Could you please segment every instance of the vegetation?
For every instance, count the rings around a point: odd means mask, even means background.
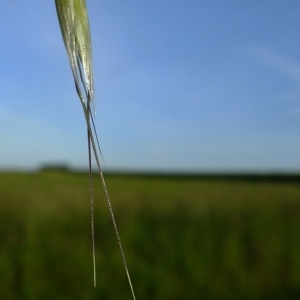
[[[85,0],[55,0],[56,10],[62,35],[68,56],[70,65],[74,79],[76,90],[81,103],[86,121],[88,142],[89,172],[90,201],[91,221],[92,250],[94,281],[94,285],[96,288],[96,271],[94,219],[94,209],[92,175],[92,154],[94,154],[95,159],[102,184],[105,196],[109,209],[116,237],[122,257],[130,288],[131,288],[133,299],[136,300],[127,265],[125,255],[118,230],[106,185],[103,175],[99,159],[101,153],[95,125],[93,119],[93,112],[95,115],[95,105],[93,79],[92,64],[92,49],[90,32],[88,14]]]
[[[300,186],[297,180],[259,180],[185,177],[126,176],[106,174],[106,179],[123,242],[137,299],[300,299]],[[0,299],[130,299],[131,295],[111,221],[100,184],[95,183],[95,236],[97,264],[97,289],[92,286],[93,279],[91,250],[88,175],[58,170],[47,170],[36,174],[0,173]]]

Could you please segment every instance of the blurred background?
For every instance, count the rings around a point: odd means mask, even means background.
[[[111,1],[87,0],[92,37],[97,114],[95,122],[105,162],[103,166],[138,299],[300,299],[300,294],[300,176],[300,51],[299,25],[300,5],[297,1],[176,1]],[[130,299],[130,293],[114,233],[99,181],[95,183],[95,215],[98,281],[97,290],[92,287],[92,265],[87,166],[88,162],[86,128],[81,106],[76,94],[72,75],[59,28],[54,1],[44,2],[32,0],[16,4],[12,2],[1,2],[0,96],[0,299]]]

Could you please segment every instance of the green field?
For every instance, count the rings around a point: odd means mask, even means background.
[[[300,185],[297,181],[279,180],[247,180],[216,178],[135,176],[107,175],[106,179],[137,299],[162,300],[197,299],[300,299]],[[93,274],[90,224],[88,174],[48,171],[35,174],[9,173],[0,173],[0,299],[132,299],[121,257],[99,178],[94,178],[95,198],[95,222],[97,277],[97,288],[93,289]]]

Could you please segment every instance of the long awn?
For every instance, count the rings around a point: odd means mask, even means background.
[[[90,202],[91,216],[91,227],[93,255],[94,285],[96,288],[96,269],[95,246],[94,236],[93,195],[91,153],[93,151],[109,210],[125,268],[133,298],[136,299],[130,277],[124,252],[114,216],[107,188],[105,182],[100,163],[98,151],[102,156],[96,130],[94,123],[93,116],[95,112],[94,87],[93,83],[92,60],[92,54],[90,28],[86,4],[85,0],[55,0],[56,9],[60,27],[73,75],[76,89],[78,95],[83,109],[87,127],[88,145],[89,169]],[[98,148],[96,147],[95,138],[96,138]]]

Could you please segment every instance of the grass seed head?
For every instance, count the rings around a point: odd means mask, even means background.
[[[55,0],[56,8],[62,35],[69,59],[75,82],[77,91],[81,100],[85,106],[89,110],[90,100],[92,103],[95,109],[92,64],[91,38],[88,15],[85,0]]]

